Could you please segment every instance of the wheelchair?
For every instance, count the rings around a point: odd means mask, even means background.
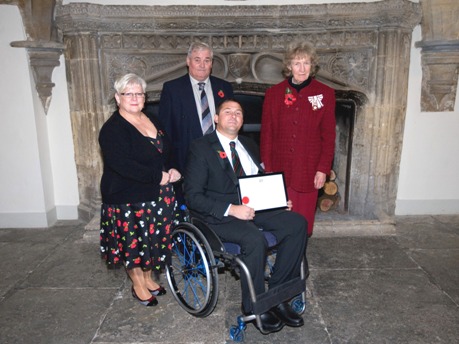
[[[196,317],[205,317],[211,314],[217,304],[219,291],[218,282],[218,274],[221,269],[226,269],[237,274],[246,274],[254,314],[246,315],[238,315],[237,324],[230,327],[229,334],[230,339],[235,342],[244,342],[247,323],[255,320],[257,326],[263,333],[260,315],[283,301],[290,300],[293,310],[299,314],[304,313],[306,301],[306,293],[304,289],[307,277],[306,272],[307,266],[306,257],[303,258],[300,276],[280,286],[271,289],[257,297],[255,293],[249,270],[239,257],[240,249],[239,245],[232,243],[223,243],[211,228],[204,222],[197,217],[189,218],[175,226],[172,233],[172,247],[170,263],[166,265],[166,277],[172,294],[181,307],[190,314]],[[273,265],[272,261],[275,257],[275,248],[277,244],[275,236],[269,232],[263,232],[269,248],[265,277],[268,278]]]

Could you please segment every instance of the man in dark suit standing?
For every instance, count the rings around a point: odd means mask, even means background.
[[[279,242],[274,270],[269,282],[269,290],[300,276],[301,263],[307,244],[307,223],[303,215],[285,210],[273,210],[255,214],[254,209],[240,203],[237,190],[238,184],[237,175],[249,175],[264,173],[259,157],[258,147],[254,141],[238,134],[243,122],[243,111],[241,105],[233,100],[225,100],[219,107],[215,116],[216,130],[210,134],[191,142],[185,173],[185,198],[189,209],[202,217],[223,241],[236,243],[241,246],[241,258],[249,269],[254,285],[256,296],[265,293],[264,278],[267,244],[259,227],[274,234]],[[301,316],[293,311],[286,299],[281,304],[260,315],[264,333],[279,331],[285,325],[297,327],[302,326],[304,322]],[[241,283],[244,313],[252,312],[250,296],[245,275],[241,273]],[[239,161],[232,162],[232,151],[235,147]],[[291,209],[291,201],[286,205]]]
[[[217,77],[211,76],[213,57],[213,49],[208,45],[201,42],[193,42],[189,48],[186,60],[188,70],[188,74],[173,80],[164,83],[159,106],[159,116],[173,144],[175,157],[180,171],[184,171],[187,153],[191,141],[213,131],[214,127],[213,118],[216,109],[223,100],[233,98],[233,90],[230,83]]]

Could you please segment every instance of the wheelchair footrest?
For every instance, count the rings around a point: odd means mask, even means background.
[[[270,289],[266,292],[257,296],[257,300],[252,304],[253,314],[261,314],[265,312],[282,302],[284,302],[305,291],[306,287],[305,280],[298,277],[283,284]]]

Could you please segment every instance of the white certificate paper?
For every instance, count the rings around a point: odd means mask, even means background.
[[[250,207],[257,211],[261,211],[287,208],[287,195],[283,173],[270,173],[272,174],[256,175],[239,177],[239,195],[241,203]]]

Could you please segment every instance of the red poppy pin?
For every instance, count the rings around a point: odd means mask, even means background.
[[[225,95],[223,91],[221,90],[218,91],[218,96],[221,98],[223,98]]]
[[[221,159],[223,159],[227,158],[227,156],[226,152],[222,151],[217,151]]]
[[[292,104],[296,101],[296,97],[293,94],[291,89],[288,86],[285,91],[285,95],[284,102],[287,106],[294,105]]]

